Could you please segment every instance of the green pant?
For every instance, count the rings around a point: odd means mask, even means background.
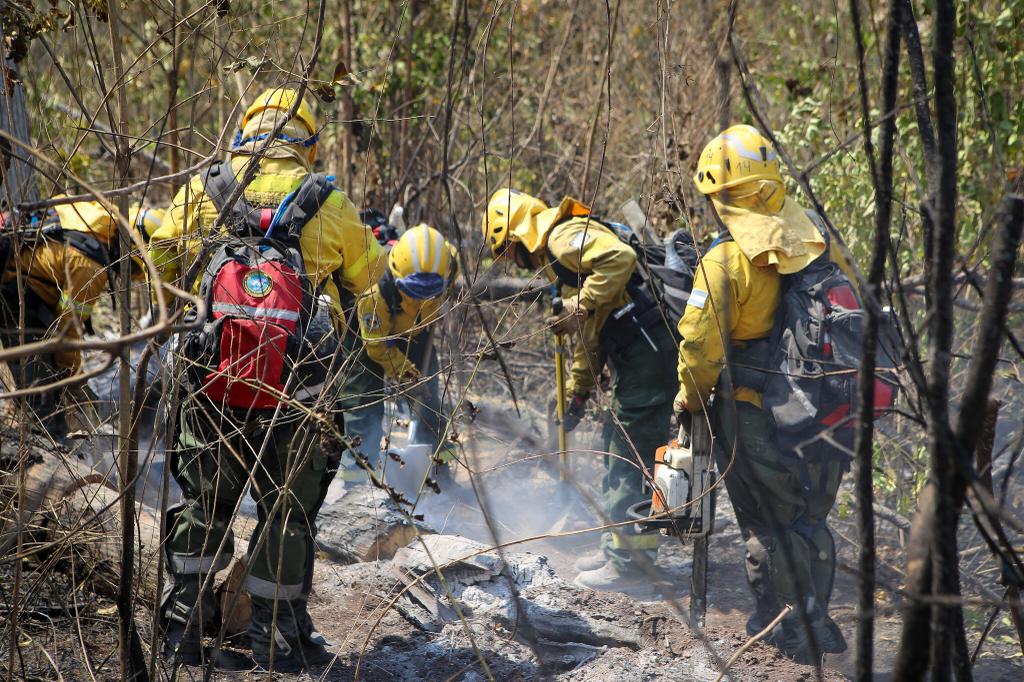
[[[802,459],[792,452],[781,450],[773,438],[775,425],[769,414],[745,401],[716,401],[713,411],[713,428],[717,438],[715,453],[719,471],[725,473],[725,483],[746,547],[746,569],[748,581],[755,598],[758,618],[762,624],[775,617],[784,605],[803,605],[821,611],[827,610],[831,595],[835,566],[835,543],[825,521],[835,502],[840,482],[847,465],[845,459],[831,446],[821,443],[804,447]],[[849,439],[848,433],[838,433],[837,439]]]
[[[612,395],[611,413],[606,419],[602,435],[604,448],[610,454],[605,457],[606,473],[602,482],[602,497],[605,514],[613,522],[628,520],[627,508],[650,497],[643,489],[644,477],[640,464],[653,476],[655,449],[666,444],[671,438],[672,401],[677,390],[676,369],[677,348],[674,339],[666,329],[648,331],[650,341],[640,333],[625,343],[607,349],[609,362],[615,373]],[[652,561],[661,536],[653,533],[637,534],[631,524],[606,533],[602,536],[602,547],[613,566],[620,570],[628,570],[641,555]]]
[[[173,475],[183,491],[183,502],[169,509],[165,542],[169,569],[175,581],[164,594],[164,616],[185,622],[197,604],[203,606],[201,619],[212,613],[210,593],[199,594],[196,578],[225,567],[233,554],[232,522],[237,504],[248,482],[252,484],[251,492],[259,518],[249,545],[247,590],[251,595],[274,600],[297,600],[309,594],[314,556],[315,519],[337,466],[336,458],[329,457],[320,449],[317,429],[310,427],[303,415],[297,413],[240,415],[229,413],[201,398],[192,398],[181,406],[178,444],[171,461]]]

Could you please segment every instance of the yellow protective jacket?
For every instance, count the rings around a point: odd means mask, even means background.
[[[695,411],[708,400],[718,380],[725,361],[727,344],[740,349],[748,342],[768,337],[772,330],[781,295],[781,276],[773,266],[760,267],[753,265],[734,241],[725,241],[710,249],[703,257],[698,266],[691,295],[678,328],[682,338],[678,360],[679,398],[690,411]],[[761,407],[761,394],[748,387],[738,386],[735,391],[735,398]],[[849,265],[836,249],[829,249],[830,257],[856,285]]]
[[[331,194],[320,210],[304,227],[300,236],[300,249],[313,287],[323,287],[336,313],[335,318],[341,321],[341,296],[331,276],[337,270],[342,286],[357,297],[379,278],[385,265],[384,251],[369,228],[361,223],[356,208],[340,189]],[[164,282],[173,282],[186,273],[199,254],[204,236],[208,235],[217,217],[216,205],[205,194],[202,175],[196,175],[177,193],[162,222],[151,238],[149,253]],[[260,163],[261,170],[244,191],[245,198],[254,206],[275,206],[300,185],[308,171],[302,164],[290,158],[264,158]],[[234,154],[230,161],[232,169],[239,178],[251,156]],[[193,292],[198,291],[198,276],[193,286]]]
[[[708,400],[724,365],[728,343],[741,348],[744,342],[765,338],[770,334],[780,299],[781,277],[773,266],[755,267],[734,241],[726,241],[709,250],[698,265],[690,298],[678,326],[682,338],[678,363],[680,397],[690,411],[695,411]],[[758,406],[761,402],[760,394],[747,387],[737,387],[735,397]]]
[[[632,248],[622,242],[611,229],[592,219],[576,216],[552,226],[547,234],[546,247],[552,257],[571,271],[587,275],[581,289],[564,291],[563,296],[577,296],[581,306],[587,308],[591,313],[583,327],[582,337],[575,345],[569,388],[572,392],[583,394],[592,391],[601,370],[599,335],[611,312],[629,301],[626,287],[635,270],[636,254]],[[550,281],[555,283],[558,279],[550,265],[544,269]]]
[[[357,303],[357,310],[360,332],[368,357],[381,366],[388,378],[397,379],[419,370],[409,359],[398,342],[402,338],[411,341],[438,319],[451,293],[451,286],[442,296],[424,301],[410,299],[396,290],[393,300],[389,303],[379,282],[360,297]],[[453,259],[455,254],[452,248]]]
[[[16,285],[15,280],[20,269],[25,284],[41,301],[56,319],[51,326],[51,334],[61,330],[69,341],[81,339],[83,328],[81,323],[89,319],[96,302],[108,288],[108,273],[104,264],[95,260],[65,241],[53,240],[40,236],[37,240],[20,248],[16,257],[10,259],[2,276],[3,285]],[[62,229],[66,232],[78,231],[89,234],[105,245],[116,236],[116,221],[96,202],[80,202],[56,207]],[[82,361],[79,350],[64,349],[54,353],[54,361],[58,369],[77,371]],[[14,320],[18,319],[17,311],[9,311]],[[26,310],[26,319],[31,321],[33,314]]]

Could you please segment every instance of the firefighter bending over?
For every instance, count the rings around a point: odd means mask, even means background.
[[[484,238],[496,259],[507,259],[528,270],[542,269],[550,281],[563,287],[564,313],[547,320],[556,334],[571,334],[577,338],[568,389],[565,424],[568,431],[578,425],[605,361],[614,369],[610,417],[604,424],[605,475],[602,482],[602,501],[607,519],[615,523],[628,520],[627,508],[643,499],[641,464],[651,472],[656,449],[669,438],[673,396],[678,388],[675,376],[676,341],[655,301],[638,281],[636,252],[611,229],[592,215],[590,208],[569,197],[553,208],[533,197],[511,189],[501,189],[491,197],[482,223]],[[577,584],[594,589],[648,596],[655,586],[653,565],[659,543],[656,534],[638,534],[630,523],[603,533],[600,550],[577,561]]]
[[[111,282],[120,272],[120,247],[117,218],[95,200],[59,205],[46,211],[12,219],[5,213],[0,231],[0,265],[3,269],[0,290],[0,341],[5,348],[59,336],[68,341],[78,341],[91,327],[91,316],[95,305],[105,291],[113,291]],[[78,429],[93,429],[98,425],[91,392],[85,384],[60,391],[48,391],[30,398],[29,403],[44,430],[58,438]],[[45,385],[73,375],[81,368],[80,350],[66,348],[8,362],[14,382],[22,387]],[[163,212],[134,206],[130,211],[129,221],[144,237],[159,225]],[[133,259],[132,277],[141,277],[141,270]],[[18,230],[17,250],[9,230]],[[19,300],[19,272],[22,291]],[[24,326],[18,323],[23,314]]]
[[[357,301],[356,311],[360,332],[365,348],[360,376],[346,387],[346,393],[363,397],[363,408],[346,410],[346,429],[350,437],[359,436],[362,440],[362,450],[373,467],[386,467],[388,463],[380,461],[385,381],[403,386],[402,396],[408,399],[416,428],[409,442],[430,446],[437,475],[443,480],[451,477],[450,467],[458,458],[457,444],[445,437],[445,420],[442,413],[439,364],[432,325],[441,318],[459,272],[456,249],[434,228],[421,224],[406,231],[389,250],[387,270],[377,283]]]

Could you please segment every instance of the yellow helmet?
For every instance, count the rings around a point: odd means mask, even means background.
[[[388,258],[388,267],[399,291],[409,298],[420,300],[432,299],[441,295],[447,290],[457,271],[457,258],[453,248],[444,238],[439,231],[425,224],[420,224],[406,231],[391,249]]]
[[[236,144],[241,140],[242,132],[253,119],[266,110],[275,109],[286,113],[290,111],[295,102],[298,93],[294,90],[289,88],[269,88],[255,98],[243,115],[239,127]],[[304,102],[300,102],[299,106],[292,120],[302,124],[309,136],[306,140],[293,140],[310,148],[309,157],[310,164],[315,160],[318,136],[318,128],[316,118]]]
[[[148,243],[154,233],[160,226],[165,213],[164,209],[149,208],[145,208],[138,204],[133,204],[129,209],[129,218],[128,222],[137,230],[144,240]]]
[[[765,180],[783,184],[778,157],[770,141],[750,125],[736,125],[727,129],[708,143],[700,155],[694,180],[698,190],[704,195],[713,194],[725,189],[757,180]]]
[[[244,129],[251,119],[267,109],[276,109],[286,112],[290,111],[295,101],[297,94],[295,90],[288,88],[272,88],[266,90],[257,97],[250,105],[242,117],[240,128]],[[316,119],[303,101],[299,106],[294,117],[304,125],[311,136],[317,133]]]
[[[548,209],[547,205],[539,199],[510,188],[504,188],[496,191],[489,200],[482,222],[482,233],[491,250],[493,256],[498,257],[506,248],[512,231],[527,218],[538,214]],[[518,237],[512,241],[520,241]]]

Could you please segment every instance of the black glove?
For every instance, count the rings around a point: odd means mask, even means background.
[[[676,421],[679,427],[687,439],[689,438],[692,426],[692,413],[685,409],[676,413]]]
[[[586,410],[586,403],[589,396],[587,395],[573,394],[569,400],[566,406],[563,424],[566,432],[570,432],[577,427],[584,415]]]

